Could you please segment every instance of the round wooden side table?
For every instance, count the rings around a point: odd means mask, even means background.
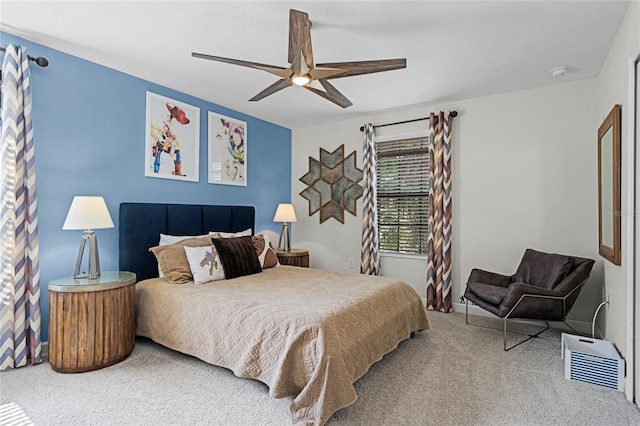
[[[48,286],[50,310],[49,333],[49,362],[53,370],[64,373],[75,373],[93,370],[109,366],[124,360],[132,352],[135,342],[135,291],[136,275],[130,272],[116,271],[103,272],[97,279],[77,278],[70,277],[51,281]]]
[[[276,251],[277,256],[279,261],[281,265],[287,265],[303,267],[309,267],[309,254],[308,250],[304,249],[295,249],[295,248],[288,251]]]

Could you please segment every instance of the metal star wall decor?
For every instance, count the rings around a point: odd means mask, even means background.
[[[344,210],[356,216],[356,202],[363,194],[363,188],[359,183],[363,177],[363,171],[356,166],[356,151],[354,150],[348,157],[344,158],[344,144],[331,153],[320,147],[320,161],[309,156],[309,171],[299,180],[308,186],[299,194],[309,202],[309,217],[320,210],[320,224],[332,217],[344,224]]]

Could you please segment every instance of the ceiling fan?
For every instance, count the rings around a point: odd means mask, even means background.
[[[292,85],[298,85],[344,108],[351,106],[351,102],[327,80],[364,74],[380,72],[406,68],[406,59],[373,60],[365,61],[314,64],[310,32],[311,24],[307,13],[290,9],[288,61],[290,64],[287,68],[193,52],[191,56],[241,66],[260,69],[282,78],[250,99],[250,101],[257,101]]]

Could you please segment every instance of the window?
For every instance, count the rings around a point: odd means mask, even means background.
[[[377,167],[377,207],[380,250],[390,252],[412,254],[427,254],[428,217],[429,177],[429,161],[428,136],[376,141]]]

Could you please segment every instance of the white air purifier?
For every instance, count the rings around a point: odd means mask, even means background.
[[[623,391],[624,387],[625,363],[612,343],[608,341],[563,333],[561,355],[564,362],[566,379],[582,381]]]

